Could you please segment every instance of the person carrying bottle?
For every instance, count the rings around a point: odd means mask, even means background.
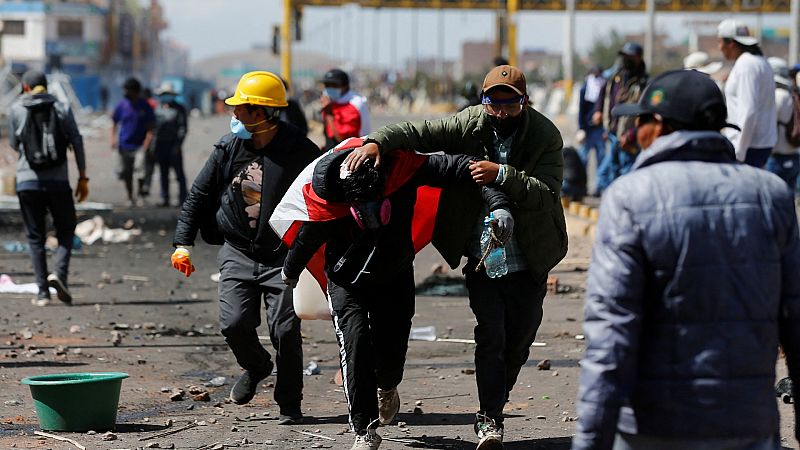
[[[190,251],[198,231],[209,219],[225,239],[217,257],[220,269],[219,298],[221,331],[244,372],[232,388],[230,398],[235,404],[246,404],[255,396],[259,382],[272,373],[274,365],[269,353],[260,344],[256,330],[259,325],[262,299],[267,306],[270,339],[276,351],[275,362],[279,368],[274,395],[280,410],[280,424],[293,424],[302,421],[301,405],[303,376],[300,322],[292,307],[292,292],[282,281],[280,275],[287,249],[270,229],[267,220],[280,199],[303,168],[320,155],[318,147],[294,126],[279,120],[280,110],[287,105],[283,84],[278,76],[268,72],[256,71],[242,75],[234,94],[225,103],[234,107],[230,133],[221,138],[196,179],[184,204],[177,224],[173,244],[176,249],[172,257],[173,266],[188,276],[194,271]]]
[[[459,186],[481,198],[481,192],[489,210],[497,216],[497,237],[502,243],[511,235],[514,225],[507,196],[495,188],[480,188],[472,179],[469,167],[473,158],[465,155],[421,155],[409,150],[398,150],[387,155],[379,170],[370,162],[351,173],[342,163],[352,150],[361,144],[361,139],[350,139],[315,163],[310,183],[296,183],[276,210],[289,211],[294,199],[302,199],[308,214],[300,225],[284,264],[283,275],[285,282],[292,286],[297,284],[300,274],[324,243],[324,264],[328,296],[341,357],[341,366],[352,431],[357,435],[352,450],[375,450],[382,440],[375,430],[378,426],[390,424],[401,406],[397,387],[401,381],[414,307],[415,292],[413,264],[415,252],[425,245],[424,239],[415,234],[420,209],[429,211],[432,223],[436,202],[417,204],[419,186]],[[270,222],[286,219],[276,212]]]
[[[564,214],[559,197],[563,175],[562,137],[553,123],[529,106],[524,73],[514,66],[502,65],[492,69],[485,78],[482,90],[482,105],[468,108],[450,117],[413,123],[406,122],[381,128],[367,137],[366,144],[350,153],[347,158],[348,169],[353,171],[370,158],[380,167],[382,155],[396,148],[412,148],[422,152],[462,153],[481,159],[470,166],[473,178],[481,185],[494,183],[511,198],[516,231],[505,246],[508,268],[507,275],[492,279],[483,271],[474,271],[481,254],[479,241],[483,228],[483,218],[489,214],[480,196],[458,186],[443,189],[437,215],[437,225],[432,242],[452,268],[458,267],[464,254],[468,259],[465,273],[471,308],[478,322],[475,328],[475,360],[480,409],[476,416],[475,432],[479,437],[479,450],[502,448],[503,428],[502,411],[522,367],[528,359],[529,350],[542,319],[542,308],[548,272],[566,255],[567,238]]]

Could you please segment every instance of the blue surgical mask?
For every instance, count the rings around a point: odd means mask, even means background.
[[[325,95],[329,97],[332,101],[336,101],[340,99],[342,95],[342,89],[340,88],[326,87],[324,89]]]
[[[230,126],[231,131],[235,136],[246,140],[252,138],[252,132],[248,131],[242,122],[235,117],[231,117]]]
[[[158,97],[161,103],[171,103],[175,101],[176,97],[175,95],[169,94],[164,94]]]

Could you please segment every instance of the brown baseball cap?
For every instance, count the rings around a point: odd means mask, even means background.
[[[526,79],[524,73],[516,67],[509,65],[501,65],[492,69],[486,76],[483,83],[483,92],[485,93],[491,89],[498,86],[506,86],[520,95],[526,95]]]

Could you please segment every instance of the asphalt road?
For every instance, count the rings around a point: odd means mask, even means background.
[[[114,154],[107,148],[107,130],[99,129],[94,138],[87,138],[91,200],[115,204],[114,212],[104,217],[111,226],[132,225],[143,232],[128,243],[87,245],[73,258],[72,282],[75,305],[32,306],[29,295],[0,294],[0,448],[75,449],[71,444],[33,435],[39,426],[28,388],[18,382],[23,377],[50,373],[123,371],[131,376],[123,381],[114,441],[102,441],[102,433],[58,433],[93,449],[132,449],[156,442],[162,448],[196,449],[217,444],[247,448],[349,448],[354,438],[347,430],[347,408],[341,387],[332,382],[338,368],[338,353],[331,324],[325,321],[303,322],[304,360],[317,362],[322,373],[305,377],[303,412],[309,420],[302,426],[278,426],[275,421],[278,411],[272,397],[273,377],[266,379],[254,401],[243,407],[224,402],[230,388],[240,371],[217,328],[216,283],[209,278],[215,271],[215,247],[199,244],[193,253],[197,272],[188,279],[171,269],[169,262],[176,210],[152,207],[126,208],[123,187],[113,176]],[[585,345],[580,336],[585,278],[592,243],[587,236],[573,235],[568,256],[553,272],[565,291],[546,296],[544,320],[536,340],[545,346],[534,347],[507,406],[506,439],[508,449],[568,449],[574,426],[579,360]],[[403,402],[397,424],[380,429],[380,435],[404,442],[385,440],[381,448],[471,449],[477,443],[472,428],[477,399],[472,361],[473,343],[411,341],[400,395]],[[439,338],[471,339],[475,321],[464,297],[418,297],[414,326],[434,326]],[[227,129],[227,117],[193,120],[185,150],[187,175],[192,179],[210,153],[212,143]],[[28,255],[0,250],[0,270],[18,282],[33,281]],[[208,391],[210,401],[172,400],[161,389],[187,389],[192,385]],[[429,247],[420,254],[416,263],[416,280],[422,280],[441,259]],[[792,436],[791,405],[780,405],[784,421],[781,429],[787,448],[797,448]],[[24,239],[20,226],[10,221],[0,231],[2,241]],[[196,420],[202,425],[162,437],[147,439],[161,432],[175,431]],[[224,386],[203,386],[216,377],[226,377]],[[550,370],[538,370],[537,363],[546,358],[552,364]],[[395,118],[375,117],[377,126]],[[119,334],[121,341],[114,346],[114,331]],[[259,335],[269,334],[262,324]],[[422,413],[412,413],[418,403]]]

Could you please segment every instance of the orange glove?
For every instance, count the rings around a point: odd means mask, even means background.
[[[191,259],[189,249],[185,247],[177,247],[173,253],[171,257],[171,263],[174,268],[188,277],[195,271],[195,268],[191,262]]]
[[[89,193],[88,183],[90,179],[86,178],[79,178],[74,193],[75,197],[79,203],[84,201],[88,197]]]

